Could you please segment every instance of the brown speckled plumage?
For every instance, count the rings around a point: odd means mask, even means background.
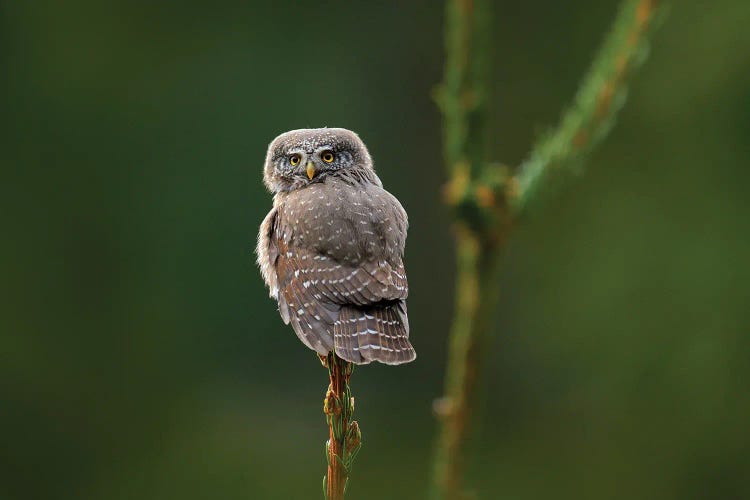
[[[403,257],[408,222],[406,213],[396,198],[382,188],[382,184],[374,171],[369,153],[357,135],[345,129],[325,128],[296,130],[280,135],[270,144],[264,169],[264,183],[274,195],[273,208],[261,225],[257,248],[258,262],[271,296],[278,301],[280,315],[285,323],[289,323],[305,345],[323,355],[333,350],[343,359],[359,364],[379,361],[388,364],[399,364],[415,360],[416,354],[410,343],[406,303],[408,289]],[[333,162],[322,161],[325,153],[332,153]],[[291,156],[297,154],[298,164],[292,165]],[[311,178],[308,174],[308,162],[315,173]]]

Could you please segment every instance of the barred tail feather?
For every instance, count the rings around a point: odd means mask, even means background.
[[[356,364],[365,364],[369,362],[364,359],[359,350],[356,327],[358,318],[360,314],[355,307],[346,306],[341,308],[338,319],[334,323],[333,334],[334,340],[334,352],[341,358]]]
[[[335,351],[340,357],[356,364],[365,364],[375,361],[395,365],[413,361],[416,357],[415,351],[408,339],[409,331],[404,301],[397,301],[382,305],[366,306],[362,307],[352,306],[343,306],[338,319],[334,324],[334,345]]]

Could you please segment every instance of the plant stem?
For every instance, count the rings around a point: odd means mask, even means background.
[[[438,89],[436,98],[444,116],[443,140],[446,165],[450,174],[457,175],[457,171],[467,168],[469,174],[476,174],[482,167],[484,151],[484,104],[486,100],[486,87],[489,40],[488,34],[490,25],[489,4],[487,0],[449,0],[446,4],[446,23],[445,27],[446,51],[446,59],[443,82]]]
[[[482,342],[488,329],[486,309],[494,304],[490,297],[496,295],[495,271],[497,260],[493,232],[489,228],[497,204],[483,196],[477,180],[484,177],[485,113],[490,21],[489,4],[486,0],[449,0],[446,5],[446,61],[443,82],[435,96],[444,118],[444,155],[450,179],[445,192],[448,203],[454,207],[457,269],[455,309],[450,335],[449,357],[445,385],[445,395],[436,406],[436,411],[441,418],[441,429],[436,446],[433,470],[432,494],[436,498],[460,498],[464,465],[464,447],[471,417]]]
[[[644,59],[646,38],[656,14],[656,0],[624,0],[613,27],[584,79],[574,103],[564,115],[558,128],[537,143],[515,177],[510,177],[505,169],[488,163],[484,156],[486,86],[489,46],[490,17],[488,0],[448,0],[446,6],[446,59],[443,82],[435,96],[443,115],[444,131],[444,155],[449,177],[445,192],[446,202],[452,206],[455,225],[457,272],[455,308],[450,334],[444,397],[435,403],[441,426],[435,452],[432,487],[433,498],[454,499],[464,497],[463,484],[467,441],[482,364],[482,348],[492,329],[491,324],[499,290],[497,272],[499,256],[515,219],[526,207],[557,166],[569,168],[606,136],[617,112],[623,104],[626,79]]]
[[[352,419],[354,411],[354,401],[349,385],[349,381],[353,368],[353,364],[340,358],[334,353],[329,353],[327,357],[321,359],[328,368],[330,382],[324,403],[324,411],[329,429],[329,438],[326,444],[326,454],[328,465],[327,473],[324,479],[324,496],[330,500],[340,500],[344,498],[352,465],[355,457],[361,446],[361,433],[357,422]]]
[[[480,239],[476,234],[463,227],[457,228],[457,255],[458,277],[454,318],[451,329],[447,378],[444,398],[437,403],[436,412],[443,421],[435,458],[433,496],[437,498],[461,498],[463,487],[462,480],[465,467],[464,446],[468,436],[469,424],[474,406],[477,379],[481,365],[482,349],[491,327],[491,312],[495,307],[498,291],[497,268],[498,252]]]
[[[627,78],[646,60],[648,36],[656,24],[660,10],[658,0],[624,0],[621,4],[614,23],[582,81],[573,102],[567,109],[555,129],[540,138],[525,161],[520,166],[508,196],[512,211],[517,213],[522,211],[535,196],[540,188],[549,183],[549,179],[555,171],[572,172],[580,162],[610,131],[617,113],[623,106],[627,89]]]

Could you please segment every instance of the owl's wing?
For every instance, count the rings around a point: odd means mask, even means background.
[[[280,288],[291,285],[303,290],[305,295],[312,299],[338,305],[348,305],[367,306],[383,302],[405,300],[408,295],[408,284],[405,270],[402,262],[392,263],[385,260],[376,260],[364,262],[357,266],[351,266],[336,261],[331,258],[308,249],[292,248],[280,240],[277,270]]]
[[[269,293],[272,298],[277,298],[278,294],[278,288],[277,275],[275,271],[276,262],[278,257],[278,247],[275,235],[277,224],[277,209],[273,208],[264,219],[260,227],[258,236],[256,249],[257,261],[263,278],[269,289]],[[287,318],[284,322],[288,322]]]
[[[291,324],[295,332],[303,343],[323,356],[334,349],[332,330],[334,323],[338,317],[340,308],[338,304],[327,300],[314,288],[310,286],[310,281],[306,276],[318,272],[314,264],[318,261],[313,259],[314,255],[308,250],[289,246],[283,239],[276,239],[279,253],[276,263],[276,271],[279,287],[278,303],[280,315],[285,322]]]
[[[416,354],[408,340],[409,329],[405,300],[408,294],[408,285],[403,263],[378,260],[364,262],[357,266],[347,265],[309,249],[288,246],[282,239],[278,241],[279,253],[276,267],[279,285],[279,309],[283,318],[288,317],[299,338],[309,347],[322,355],[334,349],[339,356],[354,363],[363,364],[376,360],[390,364],[397,364],[413,360]]]

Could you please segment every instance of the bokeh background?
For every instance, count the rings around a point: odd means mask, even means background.
[[[281,131],[308,126],[341,126],[357,130],[369,146],[384,184],[402,201],[412,219],[406,258],[411,288],[409,306],[417,363],[397,368],[370,366],[356,370],[353,383],[365,443],[352,475],[351,498],[423,498],[427,488],[435,427],[430,404],[441,392],[454,272],[449,222],[438,193],[443,182],[439,114],[428,96],[441,75],[443,10],[440,2],[100,1],[0,3],[0,135],[2,243],[0,247],[0,499],[319,498],[325,463],[322,405],[327,373],[279,319],[254,264],[255,230],[272,203],[260,180],[266,144]],[[543,202],[521,224],[503,258],[503,293],[483,380],[482,405],[468,473],[481,498],[540,499],[725,499],[750,497],[750,265],[750,4],[746,0],[688,1],[674,1],[611,137],[590,158],[583,176]],[[534,138],[558,117],[615,14],[615,0],[541,0],[529,2],[496,1],[491,117],[493,157],[512,165],[521,161]]]

